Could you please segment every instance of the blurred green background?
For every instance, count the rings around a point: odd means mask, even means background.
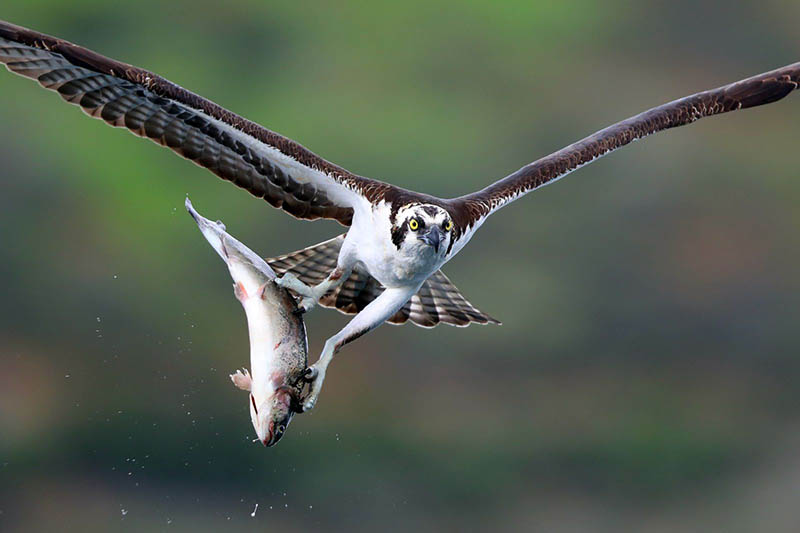
[[[565,531],[674,530],[797,531],[800,472],[800,336],[800,224],[797,143],[800,94],[770,106],[707,120],[636,143],[501,211],[444,270],[475,305],[504,321],[503,327],[383,327],[344,349],[331,368],[317,409],[296,419],[277,448],[265,449],[253,439],[245,395],[230,384],[227,373],[249,363],[245,316],[231,292],[228,273],[181,207],[187,193],[203,215],[224,220],[231,233],[265,256],[291,251],[341,233],[335,222],[299,222],[165,150],[88,118],[31,82],[3,72],[0,81],[0,523],[2,531],[225,530],[459,531],[467,529]],[[76,42],[162,75],[299,142],[354,172],[445,197],[470,192],[601,127],[666,101],[800,60],[800,4],[771,0],[740,2],[443,2],[361,3],[228,1],[223,5],[201,2],[16,1],[3,3],[1,18]],[[307,317],[312,355],[348,318],[329,310],[316,310]]]

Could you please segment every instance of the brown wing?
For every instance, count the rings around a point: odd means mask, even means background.
[[[463,214],[462,225],[474,231],[483,219],[501,207],[527,193],[556,180],[584,165],[631,142],[663,130],[692,123],[700,118],[770,103],[781,99],[797,88],[800,81],[800,62],[721,87],[689,96],[660,106],[613,125],[526,166],[480,191],[452,201]]]
[[[408,321],[423,327],[433,327],[441,323],[467,327],[470,323],[487,324],[500,324],[500,322],[475,308],[461,295],[459,291],[441,271],[436,271],[422,286],[418,292],[393,316],[386,321],[393,324],[402,324]],[[280,275],[290,271],[307,284],[314,285],[322,282],[335,267],[344,236],[344,234],[311,247],[278,257],[266,259],[270,266]],[[324,296],[319,304],[329,308],[334,308],[345,314],[356,314],[362,310],[383,292],[384,288],[380,283],[364,271],[355,269],[344,283]]]
[[[126,128],[135,134],[153,140],[296,217],[304,219],[329,218],[350,225],[354,203],[379,194],[391,187],[381,182],[357,176],[321,158],[297,143],[241,117],[155,74],[109,58],[62,40],[0,21],[0,60],[10,71],[37,81],[45,88],[59,92],[66,101],[78,105],[88,114],[113,126]]]

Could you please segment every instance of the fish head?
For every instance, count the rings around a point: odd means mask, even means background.
[[[280,440],[296,412],[296,404],[294,391],[288,387],[283,386],[275,389],[268,394],[259,402],[254,394],[250,393],[250,407],[251,419],[258,438],[265,446],[272,446]]]

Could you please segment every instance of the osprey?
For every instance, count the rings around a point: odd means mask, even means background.
[[[452,199],[437,198],[357,175],[327,161],[293,141],[241,117],[153,73],[114,60],[68,42],[0,21],[0,61],[12,72],[37,80],[41,86],[58,92],[66,101],[80,106],[88,115],[155,141],[299,219],[332,219],[349,228],[346,233],[328,241],[267,261],[282,276],[281,284],[303,297],[302,308],[307,310],[317,303],[355,316],[341,331],[326,341],[321,355],[306,377],[313,383],[303,408],[313,408],[331,359],[340,348],[386,321],[396,324],[410,322],[427,328],[442,323],[457,325],[500,323],[471,305],[439,269],[468,243],[487,217],[509,203],[633,141],[662,130],[692,123],[700,118],[778,101],[799,86],[800,62],[656,107],[609,127],[526,166],[479,191]]]

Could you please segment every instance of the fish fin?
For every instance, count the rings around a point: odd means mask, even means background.
[[[261,299],[263,299],[267,283],[263,283],[265,284],[260,285],[256,291],[256,296]]]
[[[244,286],[241,282],[237,282],[233,284],[234,289],[234,293],[236,297],[240,302],[244,302],[249,296]]]
[[[238,388],[245,391],[250,392],[252,387],[252,380],[250,375],[247,369],[243,368],[242,370],[238,370],[233,374],[230,375],[230,378],[234,385]]]

